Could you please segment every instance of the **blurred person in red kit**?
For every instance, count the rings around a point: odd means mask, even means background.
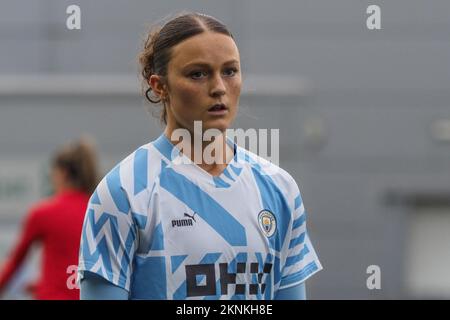
[[[23,223],[22,230],[16,245],[0,269],[0,296],[4,293],[13,276],[19,269],[33,244],[40,243],[42,247],[41,271],[37,283],[27,286],[35,299],[42,300],[75,300],[79,299],[79,289],[68,285],[69,270],[78,264],[78,255],[82,226],[89,198],[97,185],[99,176],[95,149],[92,143],[84,138],[66,145],[57,150],[51,159],[51,182],[55,193],[50,197],[40,201],[31,207]]]

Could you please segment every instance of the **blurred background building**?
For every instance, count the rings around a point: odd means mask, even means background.
[[[241,54],[244,82],[240,113],[235,128],[280,128],[280,164],[298,181],[309,215],[309,228],[312,240],[325,269],[308,281],[308,297],[314,299],[391,299],[450,298],[450,23],[450,2],[444,0],[350,1],[298,0],[162,1],[76,0],[1,1],[0,18],[0,260],[6,256],[16,238],[21,220],[32,203],[50,192],[47,181],[48,156],[58,145],[87,133],[96,140],[104,173],[120,160],[141,145],[157,137],[162,129],[157,119],[150,115],[141,96],[136,57],[148,26],[163,17],[184,9],[204,12],[220,19],[228,25],[235,36]],[[81,7],[81,30],[68,30],[66,8],[73,3]],[[368,30],[366,8],[373,3],[381,7],[381,30]],[[381,271],[381,289],[369,290],[367,267],[378,265]]]

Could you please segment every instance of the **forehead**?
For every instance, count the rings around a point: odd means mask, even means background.
[[[238,49],[234,41],[230,36],[213,32],[204,32],[194,36],[183,41],[172,48],[170,65],[171,64],[175,67],[182,67],[192,62],[200,61],[214,65],[215,64],[220,64],[234,59],[239,61],[239,54]]]

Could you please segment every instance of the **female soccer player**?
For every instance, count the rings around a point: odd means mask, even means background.
[[[140,57],[144,82],[148,87],[145,97],[152,102],[162,102],[162,119],[166,125],[164,132],[155,140],[142,146],[122,161],[102,180],[91,198],[85,219],[80,250],[79,269],[82,299],[305,299],[305,280],[322,268],[306,232],[305,211],[297,184],[287,172],[238,146],[224,135],[236,116],[241,88],[241,72],[239,52],[233,37],[224,24],[209,16],[192,12],[177,16],[149,34]],[[223,134],[196,144],[196,139],[211,128]],[[196,132],[196,121],[200,121],[202,132]],[[188,134],[180,144],[180,131]],[[205,161],[209,154],[219,161]],[[200,145],[200,162],[196,154]]]
[[[79,289],[69,287],[71,273],[78,262],[79,245],[83,221],[90,196],[98,183],[98,173],[96,156],[93,148],[87,141],[81,141],[69,144],[58,150],[53,157],[51,169],[51,180],[55,194],[51,197],[44,200],[34,205],[27,216],[23,228],[22,233],[17,245],[0,273],[0,292],[4,291],[15,272],[22,263],[33,243],[42,243],[43,249],[42,269],[39,280],[34,290],[34,298],[41,299],[75,300],[79,298]]]

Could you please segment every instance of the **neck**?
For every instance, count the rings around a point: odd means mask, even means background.
[[[204,170],[213,175],[220,175],[225,168],[232,159],[234,155],[234,150],[227,143],[225,132],[223,132],[209,141],[204,141],[202,131],[201,136],[195,136],[193,130],[188,130],[190,134],[181,136],[177,135],[173,135],[173,133],[176,129],[172,128],[168,125],[164,132],[165,136],[170,140],[172,144],[177,146],[185,156],[186,156]]]
[[[55,186],[55,194],[60,194],[65,192],[77,190],[71,185],[67,184],[60,184],[62,185]]]

